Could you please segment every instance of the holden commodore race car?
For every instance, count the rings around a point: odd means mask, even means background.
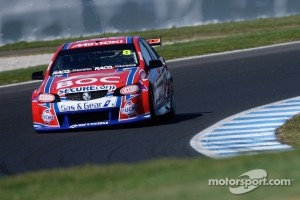
[[[154,39],[146,40],[138,36],[129,36],[125,37],[117,37],[93,39],[81,41],[66,43],[59,47],[53,57],[45,73],[42,71],[32,73],[32,80],[43,80],[41,84],[32,94],[32,107],[33,127],[38,132],[94,127],[128,123],[151,119],[161,116],[171,117],[174,116],[176,110],[173,86],[173,79],[164,59],[158,55],[153,46],[162,44],[160,39]]]

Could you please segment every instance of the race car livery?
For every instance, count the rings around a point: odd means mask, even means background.
[[[33,127],[38,132],[102,126],[135,122],[154,118],[160,115],[164,115],[168,117],[174,116],[176,110],[172,79],[171,74],[164,59],[160,57],[152,46],[157,45],[161,45],[161,39],[154,39],[146,40],[137,36],[129,36],[125,37],[117,37],[93,39],[67,43],[60,46],[54,55],[45,73],[43,72],[36,72],[31,75],[33,80],[39,79],[43,80],[39,88],[34,91],[32,95],[32,105]]]

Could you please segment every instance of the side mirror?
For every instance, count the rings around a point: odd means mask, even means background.
[[[31,77],[33,81],[34,80],[43,80],[44,78],[44,76],[43,71],[36,71],[38,72],[33,72]]]
[[[154,69],[155,68],[162,67],[163,66],[163,62],[160,60],[150,60],[149,63],[149,69]]]

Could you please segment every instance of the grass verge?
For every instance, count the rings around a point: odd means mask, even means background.
[[[0,179],[0,200],[7,200],[19,199],[28,200],[37,199],[50,200],[56,199],[65,200],[79,200],[83,199],[96,200],[122,199],[123,200],[147,199],[168,200],[213,199],[228,199],[232,200],[237,199],[266,199],[279,200],[284,199],[288,200],[299,199],[300,195],[299,186],[300,188],[300,173],[298,173],[300,165],[299,155],[299,151],[274,154],[273,153],[219,160],[203,159],[195,159],[183,160],[173,159],[152,161],[131,165],[122,164],[107,166],[94,166],[90,165],[64,170],[56,170],[32,173],[10,177],[5,177]],[[273,179],[293,179],[291,186],[261,186],[254,190],[248,193],[240,195],[234,195],[229,192],[229,186],[208,186],[208,179],[237,179],[241,174],[254,169],[265,169],[268,173],[268,180]]]
[[[23,82],[31,80],[31,76],[32,72],[37,71],[45,71],[47,67],[47,65],[42,65],[40,66],[32,67],[28,68],[12,70],[8,71],[0,72],[0,85],[4,85],[16,83]]]
[[[290,145],[296,148],[300,148],[300,115],[296,115],[291,119],[289,120],[283,125],[276,130],[276,134],[280,142]]]

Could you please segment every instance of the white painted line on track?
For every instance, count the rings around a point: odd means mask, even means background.
[[[274,118],[274,117],[278,118],[282,118],[284,117],[289,118],[295,114],[293,113],[297,113],[298,112],[295,112],[291,113],[276,113],[260,114],[254,114],[250,113],[246,116],[241,117],[241,118],[236,119],[234,120],[238,120],[255,119],[263,119],[271,117]]]
[[[235,119],[230,123],[232,124],[236,124],[249,123],[247,124],[255,123],[259,123],[272,122],[270,121],[275,122],[281,122],[286,119],[288,119],[288,117],[284,117],[278,118],[280,119],[271,116],[270,118],[257,118],[241,119]]]
[[[271,128],[258,128],[254,130],[248,129],[247,131],[246,129],[242,130],[244,134],[245,133],[261,132],[274,131],[275,128],[273,127]],[[225,134],[230,134],[239,133],[237,134],[241,133],[241,130],[226,130],[228,131],[221,130],[223,131],[214,130],[213,132],[216,134],[220,133]]]
[[[251,145],[251,142],[253,142],[253,140],[246,140],[242,139],[240,140],[235,140],[234,143],[226,143],[225,146],[228,145],[236,147],[236,146],[241,145],[241,146],[246,145],[243,143],[247,142],[246,143]],[[274,140],[259,140],[261,141],[257,141],[256,144],[257,145],[261,146],[265,145],[280,144],[278,141]],[[223,141],[216,141],[214,142],[210,142],[209,145],[208,144],[205,146],[210,146],[217,145],[224,143]]]
[[[285,123],[289,119],[300,112],[299,101],[300,103],[300,97],[296,97],[294,98],[288,99],[251,109],[227,118],[202,131],[191,139],[190,143],[193,148],[200,153],[213,158],[222,158],[235,155],[248,154],[252,154],[256,152],[278,151],[294,149],[290,146],[285,144],[281,144],[277,139],[275,133],[276,129]]]
[[[217,140],[228,139],[237,138],[241,139],[242,138],[249,138],[265,136],[273,136],[274,134],[274,132],[270,133],[259,133],[245,134],[241,132],[239,135],[234,135],[228,134],[221,136],[212,136],[215,134],[211,134],[211,136],[207,136],[204,140],[204,137],[201,141],[201,142],[206,141],[204,142],[209,143],[210,141],[210,139]]]
[[[230,123],[223,124],[223,126],[219,129],[217,130],[223,130],[221,131],[227,130],[244,129],[253,129],[253,128],[257,130],[257,128],[266,127],[276,127],[281,125],[283,123],[271,123],[265,122],[267,123],[260,124],[256,123],[258,124],[244,125],[234,125]]]

